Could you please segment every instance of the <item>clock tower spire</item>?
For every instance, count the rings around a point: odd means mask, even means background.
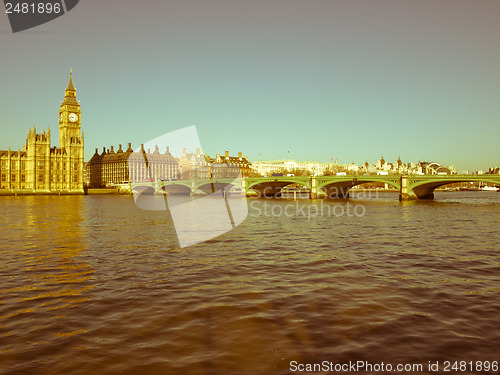
[[[70,69],[70,80],[67,88],[66,91],[76,91],[73,84],[72,79],[72,69]]]
[[[60,148],[68,148],[73,143],[77,143],[80,141],[81,119],[81,114],[80,105],[76,98],[76,91],[72,79],[72,70],[70,70],[70,77],[68,85],[65,91],[65,97],[63,102],[61,103],[59,111],[59,126],[60,140],[59,144]]]

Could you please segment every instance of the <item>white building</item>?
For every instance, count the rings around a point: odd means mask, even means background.
[[[270,176],[275,173],[294,174],[299,172],[301,173],[306,172],[311,175],[316,176],[325,174],[328,170],[332,168],[333,164],[316,162],[314,161],[298,162],[294,160],[279,160],[275,161],[258,161],[252,163],[252,169],[261,176]]]

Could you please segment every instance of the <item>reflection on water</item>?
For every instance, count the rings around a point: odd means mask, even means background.
[[[0,298],[0,366],[6,373],[69,374],[290,374],[289,361],[306,362],[364,360],[391,363],[426,363],[430,360],[496,360],[500,335],[500,260],[499,253],[500,195],[437,193],[435,202],[398,203],[397,194],[386,193],[372,200],[356,198],[346,201],[301,201],[307,206],[363,205],[366,211],[362,216],[251,215],[232,231],[196,246],[180,249],[170,215],[164,211],[151,212],[138,209],[130,196],[35,197],[1,197],[0,205],[3,215],[0,248],[1,273]],[[280,206],[275,212],[284,212],[284,207],[294,201],[280,200],[248,201],[261,209],[265,203]]]
[[[71,315],[71,311],[89,299],[86,291],[92,288],[92,268],[89,263],[81,261],[78,256],[86,250],[85,230],[82,224],[83,197],[5,197],[2,203],[2,242],[0,246],[2,257],[2,283],[0,287],[1,303],[0,307],[1,333],[3,337],[15,337],[9,345],[3,345],[2,352],[6,355],[3,361],[20,364],[29,362],[44,347],[62,345],[59,340],[87,330],[87,325]]]

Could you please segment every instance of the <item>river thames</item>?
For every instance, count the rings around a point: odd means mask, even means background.
[[[243,223],[226,234],[191,247],[179,248],[170,217],[163,211],[145,211],[136,207],[132,196],[50,196],[0,197],[2,224],[0,228],[0,374],[254,374],[274,374],[339,373],[335,371],[300,371],[299,364],[363,362],[393,364],[423,364],[422,374],[444,373],[445,361],[492,362],[500,360],[500,193],[491,192],[437,192],[435,201],[399,203],[397,193],[380,193],[375,197],[355,197],[347,201],[248,199],[249,215]],[[318,213],[321,205],[336,209],[336,215],[306,215],[312,204]],[[284,210],[290,204],[306,205],[304,211]],[[438,372],[428,370],[428,362],[441,364]],[[357,214],[347,215],[347,205],[358,206]],[[478,368],[450,373],[481,373]],[[382,373],[363,369],[360,373]]]

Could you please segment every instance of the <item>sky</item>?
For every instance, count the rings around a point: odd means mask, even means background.
[[[500,131],[500,0],[232,0],[83,0],[66,15],[32,29],[12,34],[6,14],[0,14],[0,149],[17,149],[25,143],[28,129],[35,124],[39,131],[50,126],[53,145],[58,145],[58,111],[71,70],[82,112],[82,127],[85,133],[85,160],[90,159],[95,149],[132,142],[134,148],[166,133],[195,125],[204,151],[213,156],[226,150],[234,155],[241,152],[251,160],[288,159],[362,164],[366,161],[374,164],[382,156],[390,163],[401,157],[403,162],[434,161],[463,170],[483,170],[500,165],[499,141]]]

